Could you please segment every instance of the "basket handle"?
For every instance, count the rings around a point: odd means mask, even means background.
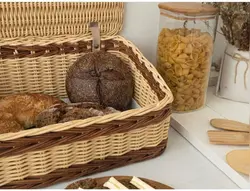
[[[92,49],[93,53],[95,51],[99,51],[100,49],[100,30],[98,26],[98,22],[91,22],[90,24],[90,28],[92,35],[93,40],[92,43]]]

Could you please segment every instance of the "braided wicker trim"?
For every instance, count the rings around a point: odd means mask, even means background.
[[[124,133],[133,130],[143,127],[158,123],[170,116],[171,110],[170,105],[168,105],[161,110],[148,113],[142,116],[135,116],[118,121],[116,120],[105,123],[97,124],[93,124],[84,128],[80,128],[76,126],[70,129],[58,132],[59,133],[47,133],[40,135],[35,136],[18,138],[13,140],[6,141],[0,142],[0,157],[6,157],[13,156],[29,152],[42,150],[58,146],[85,140],[88,140],[103,136],[108,136],[112,134]]]
[[[58,145],[51,148],[32,151],[13,156],[0,158],[0,186],[7,184],[12,181],[24,179],[30,176],[42,176],[58,169],[66,169],[73,165],[80,164],[86,164],[94,160],[104,159],[113,156],[121,156],[133,150],[139,150],[143,148],[155,147],[168,138],[168,133],[170,118],[170,116],[161,122],[124,133],[116,133],[109,136],[99,136],[95,138],[81,141],[77,141],[67,144],[58,146]]]
[[[155,147],[145,148],[136,151],[132,151],[124,155],[116,157],[108,157],[103,160],[95,160],[89,163],[81,165],[73,165],[66,169],[58,169],[48,174],[41,176],[35,176],[26,178],[22,180],[14,181],[0,187],[2,189],[31,189],[42,188],[58,183],[74,179],[92,174],[109,170],[115,168],[146,160],[157,157],[163,153],[167,145],[167,140],[163,140],[159,145]]]

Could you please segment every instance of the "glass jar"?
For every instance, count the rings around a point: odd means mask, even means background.
[[[201,108],[205,105],[206,97],[206,92],[208,84],[211,64],[212,60],[213,44],[215,36],[218,18],[218,10],[211,5],[199,3],[193,3],[189,2],[185,3],[174,3],[159,3],[160,13],[160,30],[158,38],[157,59],[157,69],[164,79],[174,95],[173,111],[176,112],[192,111]]]

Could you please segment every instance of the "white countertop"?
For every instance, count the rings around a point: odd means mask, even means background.
[[[169,133],[169,137],[168,146],[164,153],[157,158],[134,164],[90,176],[88,177],[100,177],[104,176],[125,175],[129,175],[148,178],[167,184],[173,188],[186,189],[238,189],[238,186],[236,185],[223,173],[198,151],[185,139],[181,135],[171,128]],[[74,181],[70,181],[51,186],[46,188],[53,189],[63,189],[70,183]]]

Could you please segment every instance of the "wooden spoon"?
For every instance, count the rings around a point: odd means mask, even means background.
[[[210,123],[213,127],[226,130],[237,131],[246,132],[250,132],[250,126],[247,124],[232,120],[224,119],[212,119],[210,122]]]
[[[242,132],[226,131],[210,130],[206,133],[208,133],[209,140],[211,144],[228,145],[246,145],[246,146],[250,144],[250,134],[245,132]]]
[[[250,175],[250,150],[246,150],[247,149],[243,150],[234,150],[228,153],[226,157],[227,162],[232,168],[238,172],[242,173],[246,175]]]

